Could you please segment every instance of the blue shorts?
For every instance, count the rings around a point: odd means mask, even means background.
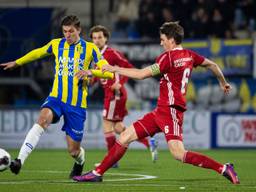
[[[72,106],[68,104],[66,104],[56,99],[51,97],[47,97],[45,101],[42,105],[41,108],[48,108],[52,110],[54,114],[54,117],[52,123],[54,123],[58,122],[62,115],[64,119],[64,124],[61,131],[65,131],[67,135],[69,135],[74,141],[81,142],[81,141],[83,137],[84,127],[84,123],[86,119],[86,109],[84,108]]]

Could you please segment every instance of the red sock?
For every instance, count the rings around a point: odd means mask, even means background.
[[[107,146],[108,152],[114,145],[116,140],[115,133],[113,132],[106,132],[108,133],[104,133],[105,139]]]
[[[147,147],[148,149],[149,147],[149,143],[148,138],[144,138],[136,140],[141,143]]]
[[[199,153],[194,152],[190,151],[189,151],[185,154],[184,161],[182,162],[186,163],[191,164],[195,166],[201,167],[214,170],[219,173],[221,173],[223,168],[223,165],[208,157]]]
[[[116,140],[115,144],[110,150],[101,163],[98,167],[96,167],[95,171],[101,175],[102,175],[117,162],[120,160],[125,153],[127,149],[127,147],[122,145],[117,141]]]

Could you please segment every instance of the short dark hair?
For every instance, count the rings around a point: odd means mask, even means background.
[[[81,28],[80,21],[78,17],[74,15],[69,15],[67,16],[66,16],[62,19],[61,26],[69,26],[73,25],[76,29]]]
[[[176,44],[181,44],[182,41],[184,37],[184,30],[182,26],[181,25],[180,26],[178,21],[174,22],[165,22],[160,28],[160,34],[165,34],[168,39],[173,38],[175,40]]]
[[[90,38],[92,38],[92,34],[95,32],[103,32],[104,37],[108,38],[107,39],[107,41],[110,37],[110,32],[105,26],[99,25],[97,25],[93,27],[90,29]]]

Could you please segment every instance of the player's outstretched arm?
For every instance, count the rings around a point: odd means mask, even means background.
[[[9,62],[0,64],[0,67],[3,67],[4,70],[12,69],[22,65],[36,60],[44,57],[50,55],[50,53],[48,53],[47,48],[48,48],[50,44],[48,44],[43,47],[35,49],[29,52],[25,55],[18,59],[14,61]]]
[[[213,72],[213,73],[217,78],[219,82],[221,89],[225,92],[223,93],[228,94],[232,88],[231,86],[226,80],[221,70],[218,65],[214,62],[206,58],[205,58],[204,62],[200,65],[205,67],[207,68]]]
[[[150,67],[142,68],[144,69],[130,68],[124,68],[116,66],[106,65],[105,64],[102,68],[103,71],[116,72],[122,75],[135,79],[144,79],[152,76],[152,72]]]
[[[20,66],[31,62],[42,58],[48,56],[52,54],[50,53],[48,53],[46,49],[47,44],[46,46],[39,48],[33,50],[27,53],[27,54],[20,58],[15,61],[17,64],[18,65]]]
[[[0,67],[3,67],[4,70],[12,69],[17,67],[18,66],[16,62],[14,61],[9,62],[0,64]]]

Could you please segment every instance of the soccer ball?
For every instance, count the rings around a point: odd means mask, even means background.
[[[11,157],[9,153],[3,149],[0,148],[0,171],[4,171],[4,170],[8,169],[11,163]]]

